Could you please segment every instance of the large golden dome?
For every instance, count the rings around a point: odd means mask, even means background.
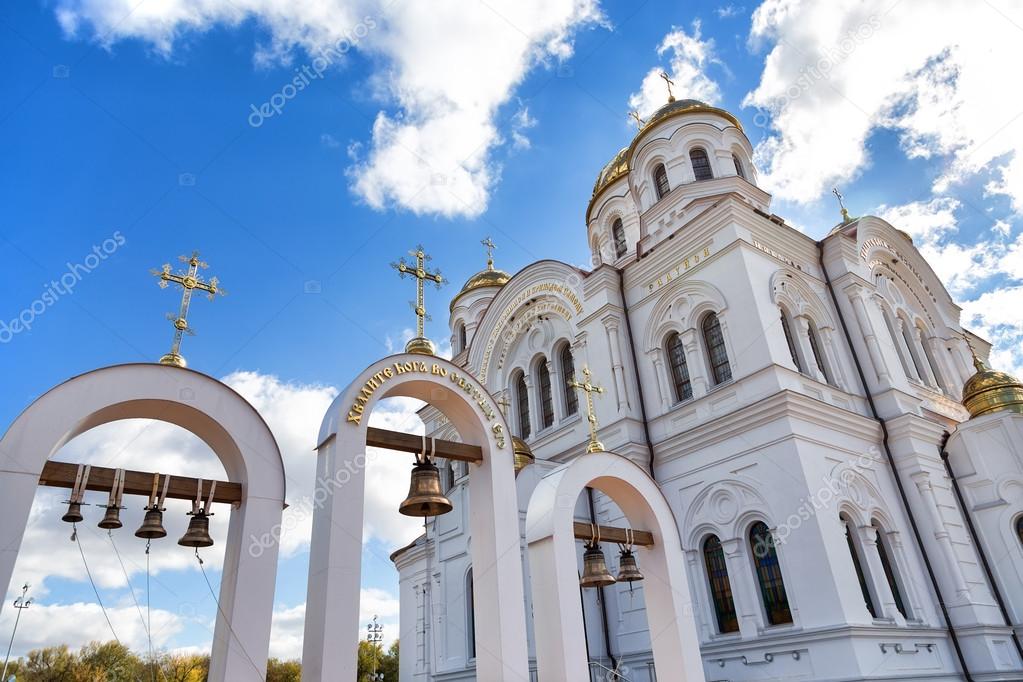
[[[973,417],[1000,411],[1023,413],[1023,383],[1008,373],[997,371],[989,368],[975,355],[974,362],[977,372],[964,384],[962,402]]]

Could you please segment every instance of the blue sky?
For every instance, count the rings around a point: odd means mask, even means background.
[[[964,321],[997,344],[993,358],[1004,369],[1023,369],[1023,252],[1018,213],[1023,205],[1023,166],[1015,151],[1023,140],[1023,96],[1004,87],[1009,46],[1018,43],[1023,17],[1019,3],[855,2],[838,3],[600,2],[434,4],[324,0],[297,7],[285,2],[248,0],[210,9],[192,0],[157,3],[23,0],[0,8],[0,200],[3,206],[0,329],[0,424],[8,424],[37,396],[68,377],[103,365],[154,360],[168,350],[177,294],[159,289],[148,270],[198,248],[230,294],[214,302],[197,300],[189,319],[199,336],[184,340],[189,366],[227,380],[267,411],[289,462],[289,486],[301,496],[318,422],[332,391],[402,342],[413,322],[407,303],[414,292],[387,265],[421,241],[451,283],[428,296],[436,315],[428,333],[445,338],[445,304],[465,279],[486,264],[480,239],[495,239],[497,266],[512,272],[541,257],[588,265],[584,213],[597,172],[634,134],[629,108],[646,114],[663,101],[659,70],[673,75],[679,96],[696,96],[736,113],[757,150],[762,185],[776,195],[774,211],[816,238],[827,232],[839,216],[829,187],[840,184],[853,214],[881,214],[912,234],[964,308]],[[195,566],[173,556],[168,541],[151,600],[167,613],[166,648],[207,646],[213,606]],[[160,457],[216,464],[202,446],[170,428],[122,425],[68,446],[71,455],[147,469]],[[96,619],[92,589],[79,573],[28,561],[13,580],[40,584],[39,604]],[[278,593],[280,655],[296,655],[305,590],[306,551],[299,538],[281,565]],[[392,609],[397,579],[386,557],[411,528],[381,519],[366,550],[366,586],[375,609]],[[95,246],[106,256],[49,306],[25,313],[71,265],[86,264]],[[140,624],[116,564],[109,564],[104,601],[121,609],[126,632]],[[39,493],[35,519],[40,543],[69,542],[48,493]],[[314,65],[320,47],[354,37],[355,46],[294,93],[286,85]],[[27,643],[58,642],[65,632],[41,620],[25,622]],[[386,420],[412,429],[408,405],[397,404]],[[373,511],[384,515],[403,484],[381,492]],[[89,531],[82,546],[101,556],[107,539]],[[131,582],[143,598],[144,574],[134,565]],[[264,103],[280,105],[270,118],[252,118]],[[31,330],[4,333],[17,318],[30,320]],[[125,553],[138,563],[145,556],[125,537]]]

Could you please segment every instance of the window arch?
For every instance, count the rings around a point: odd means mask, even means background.
[[[565,411],[567,415],[575,415],[578,411],[578,395],[575,387],[571,385],[575,374],[574,359],[570,345],[566,342],[562,347],[560,353],[560,366],[563,384],[565,403]]]
[[[692,387],[683,343],[678,332],[672,332],[666,340],[665,347],[673,385],[675,398],[678,403],[692,398]]]
[[[531,434],[529,414],[529,406],[528,389],[525,380],[524,373],[519,372],[514,383],[515,388],[514,391],[518,417],[518,436],[524,440],[529,438]]]
[[[540,396],[541,418],[541,429],[552,426],[554,421],[554,410],[551,379],[546,357],[541,357],[537,366],[537,373]]]
[[[456,333],[458,346],[458,352],[465,350],[467,346],[467,335],[465,323],[459,322],[456,329]]]
[[[907,610],[901,592],[895,566],[891,560],[885,532],[877,520],[873,520],[872,523],[877,535],[876,544],[878,555],[888,584],[894,599],[896,607],[903,617],[907,617]]]
[[[863,599],[866,607],[872,618],[878,618],[877,610],[867,582],[866,575],[862,565],[860,553],[857,547],[857,544],[853,537],[854,527],[848,518],[844,514],[840,516],[848,547]]]
[[[476,648],[474,602],[474,591],[473,570],[471,566],[466,574],[465,585],[466,621],[467,647],[467,658],[471,660],[476,658]]]
[[[714,178],[707,152],[703,149],[698,147],[691,150],[689,154],[694,174],[695,180],[700,181]]]
[[[617,218],[613,221],[612,228],[612,234],[615,250],[616,258],[620,258],[626,254],[628,248],[623,223],[621,218]]]
[[[750,528],[749,539],[756,575],[768,623],[774,625],[792,623],[792,618],[782,575],[773,538],[766,524],[762,522],[756,522]]]
[[[715,313],[708,313],[703,320],[702,327],[709,360],[715,385],[731,380],[732,375],[719,320]]]
[[[809,344],[817,366],[825,380],[829,385],[834,383],[828,363],[820,345],[814,323],[808,319],[808,326],[807,328]]]
[[[805,371],[802,365],[792,331],[788,313],[784,308],[780,308],[780,319],[781,325],[789,352],[793,363],[799,372]]]
[[[746,179],[746,176],[743,165],[737,154],[733,154],[732,157],[736,173],[736,175],[743,179]]]
[[[711,534],[703,543],[703,553],[718,631],[723,634],[735,632],[739,630],[738,622],[724,554],[721,544],[717,536]]]
[[[670,192],[670,188],[665,167],[663,164],[659,164],[655,167],[653,175],[655,187],[658,201]]]

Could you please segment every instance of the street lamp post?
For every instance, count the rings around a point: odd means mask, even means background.
[[[3,672],[0,675],[0,680],[6,679],[10,656],[12,649],[15,636],[22,610],[27,609],[31,604],[33,600],[31,598],[25,599],[29,586],[27,582],[23,586],[23,591],[21,596],[15,599],[13,606],[18,609],[3,668]]]
[[[373,647],[373,669],[370,678],[373,682],[381,682],[384,678],[384,673],[377,673],[377,650],[383,640],[383,632],[384,626],[378,623],[378,616],[374,615],[372,623],[367,624],[367,640]]]

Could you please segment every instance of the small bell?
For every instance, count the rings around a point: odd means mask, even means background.
[[[512,436],[514,469],[516,477],[522,469],[535,462],[535,458],[528,444],[523,440],[516,436]]]
[[[165,537],[167,534],[162,524],[163,514],[163,510],[157,507],[146,507],[146,512],[143,523],[135,533],[135,536],[144,539],[156,539]]]
[[[580,585],[585,588],[595,588],[608,586],[616,582],[615,577],[609,573],[603,552],[598,544],[587,544],[584,559],[583,575],[580,579]]]
[[[62,517],[62,521],[70,523],[77,523],[83,521],[84,517],[81,511],[81,502],[70,502],[68,505],[68,510]]]
[[[123,525],[119,517],[121,507],[114,505],[112,506],[107,506],[104,517],[98,524],[99,528],[108,530],[121,528]]]
[[[645,578],[638,568],[636,557],[630,549],[621,549],[619,571],[616,581],[621,582],[633,582],[640,581]]]
[[[439,470],[432,462],[417,462],[413,468],[408,495],[399,507],[399,512],[404,515],[418,517],[438,516],[452,511],[453,506],[449,499],[442,493]]]
[[[209,533],[209,516],[203,511],[198,511],[191,515],[191,517],[188,528],[183,536],[178,540],[178,544],[185,547],[202,548],[213,546],[214,542]]]

